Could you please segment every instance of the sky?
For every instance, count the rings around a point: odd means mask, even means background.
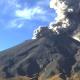
[[[53,9],[50,9],[49,4],[50,1],[48,0],[0,0],[0,51],[4,50],[19,44],[25,41],[26,40],[31,39],[32,37],[32,36],[34,29],[35,29],[40,26],[48,26],[50,22],[54,20],[55,16],[55,13]]]

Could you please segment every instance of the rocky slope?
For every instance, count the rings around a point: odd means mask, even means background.
[[[58,35],[57,35],[50,30],[51,29],[46,28],[42,28],[42,30],[38,33],[36,37],[38,37],[34,40],[30,40],[26,41],[21,44],[11,48],[4,51],[0,52],[0,76],[5,78],[8,79],[6,78],[11,78],[17,76],[27,76],[32,78],[36,78],[33,80],[37,80],[39,78],[41,80],[47,80],[48,78],[52,78],[48,80],[54,80],[52,76],[59,75],[59,78],[64,79],[62,80],[66,80],[68,78],[66,77],[71,77],[71,76],[76,74],[77,72],[80,76],[80,42],[79,42],[68,35],[64,33],[62,33]],[[59,80],[61,79],[57,79]]]

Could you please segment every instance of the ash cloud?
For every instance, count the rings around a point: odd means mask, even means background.
[[[80,41],[79,37],[75,37],[78,36],[80,36],[80,0],[50,0],[50,8],[53,8],[55,11],[57,15],[55,19],[55,21],[51,22],[49,25],[48,29],[52,30],[54,34],[55,33],[58,35],[62,33],[68,34],[70,36]],[[33,34],[34,34],[33,37],[35,40],[38,33],[40,33],[41,28],[40,27],[36,29]]]
[[[72,32],[72,35],[74,31],[79,27],[80,23],[80,0],[51,0],[50,3],[50,8],[56,9],[55,10],[57,14],[57,17],[55,19],[55,23],[51,22],[49,26],[49,28],[53,30],[53,31],[58,33],[59,35],[61,31],[64,32],[71,34]]]

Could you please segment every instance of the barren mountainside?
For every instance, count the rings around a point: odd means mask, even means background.
[[[71,77],[71,75],[78,74],[80,75],[80,42],[79,42],[68,35],[63,33],[59,35],[55,35],[52,31],[46,28],[42,28],[42,30],[41,32],[37,34],[37,39],[33,40],[29,40],[24,42],[21,44],[11,48],[4,51],[0,52],[0,76],[6,78],[6,79],[8,78],[12,78],[16,76],[22,76],[31,77],[29,78],[37,77],[33,80],[37,80],[37,79],[41,74],[42,78],[41,80],[45,80],[50,77],[53,76],[58,75],[64,80],[66,80],[67,77]],[[49,35],[44,35],[47,33]],[[45,29],[44,33],[43,30],[43,29]],[[55,79],[50,79],[53,80]]]

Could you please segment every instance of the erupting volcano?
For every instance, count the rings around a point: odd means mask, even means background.
[[[6,79],[15,80],[14,78],[20,76],[30,77],[31,80],[67,80],[79,80],[80,78],[80,0],[51,0],[50,3],[50,8],[54,8],[57,15],[54,21],[49,24],[49,26],[45,27],[40,27],[35,30],[34,29],[33,37],[31,40],[27,40],[24,42],[16,46],[9,49],[5,50],[1,52],[0,53],[0,77],[2,77]],[[24,79],[22,80],[26,80],[28,79]]]

